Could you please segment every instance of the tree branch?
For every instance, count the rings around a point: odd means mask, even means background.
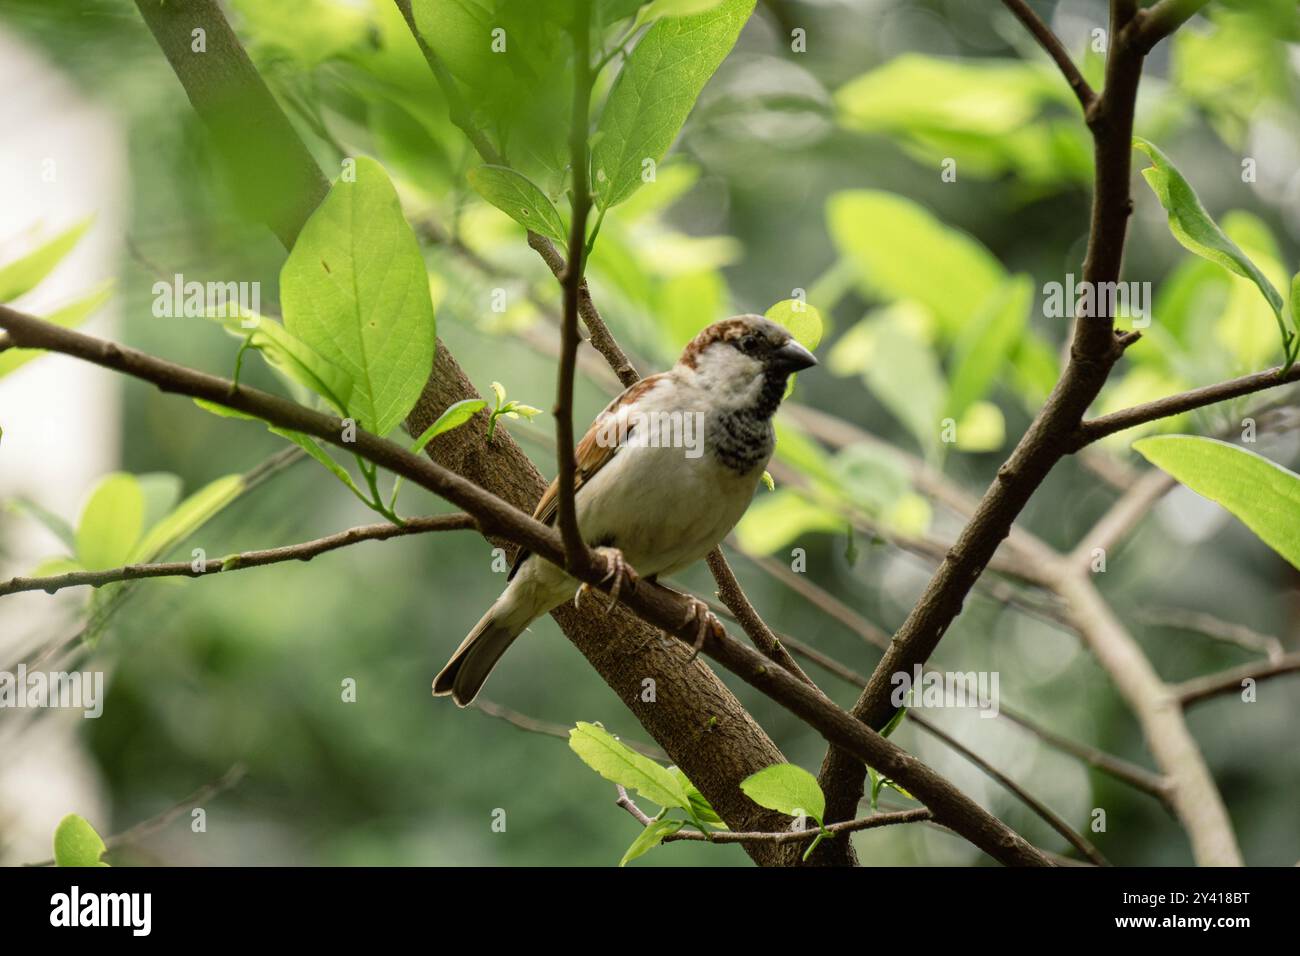
[[[1070,441],[1070,451],[1075,451],[1104,437],[1136,426],[1268,389],[1300,381],[1300,364],[1285,372],[1279,367],[1199,388],[1138,405],[1083,422],[1075,431]]]
[[[579,342],[578,323],[578,300],[585,266],[587,222],[591,206],[588,149],[589,107],[591,92],[590,59],[590,11],[586,2],[573,3],[573,23],[570,30],[574,50],[572,108],[570,138],[570,165],[572,181],[568,262],[561,281],[563,292],[563,316],[561,336],[561,353],[553,412],[556,422],[558,485],[556,523],[564,543],[566,569],[571,570],[588,565],[592,559],[578,525],[575,500],[577,477],[573,408],[576,356]]]
[[[1155,5],[1140,12],[1134,22],[1136,33],[1135,42],[1144,53],[1149,52],[1158,42],[1171,34],[1209,3],[1209,0],[1161,0]]]
[[[1273,660],[1252,662],[1223,672],[1189,680],[1173,686],[1172,691],[1184,708],[1217,695],[1241,690],[1242,681],[1249,679],[1259,681],[1300,671],[1300,653],[1292,653]]]
[[[1146,608],[1139,613],[1140,619],[1145,623],[1158,627],[1187,630],[1202,634],[1215,640],[1233,644],[1246,650],[1263,653],[1270,662],[1276,663],[1282,660],[1286,653],[1281,641],[1276,637],[1259,633],[1245,626],[1222,620],[1208,613],[1176,608],[1157,608]]]
[[[356,527],[310,541],[268,549],[248,551],[204,562],[203,570],[195,570],[193,562],[180,561],[176,562],[135,564],[106,570],[78,571],[43,577],[15,577],[0,583],[0,597],[15,593],[38,590],[51,594],[65,588],[80,586],[100,587],[113,582],[175,576],[197,577],[290,561],[308,561],[320,554],[364,541],[383,540],[406,535],[453,530],[478,529],[475,520],[466,514],[406,518],[401,526],[386,522]]]
[[[1030,32],[1041,46],[1055,62],[1078,99],[1086,116],[1096,99],[1096,95],[1073,62],[1060,40],[1024,0],[1001,0]]]

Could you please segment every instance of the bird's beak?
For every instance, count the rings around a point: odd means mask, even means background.
[[[817,365],[817,360],[810,351],[793,339],[772,354],[778,367],[783,371],[796,372]]]

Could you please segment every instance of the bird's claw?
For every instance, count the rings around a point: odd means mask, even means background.
[[[698,622],[698,628],[695,639],[692,645],[692,654],[687,663],[694,661],[699,655],[706,641],[706,637],[710,632],[717,638],[721,638],[725,632],[722,624],[706,603],[702,600],[692,595],[687,595],[691,608],[679,626],[683,628],[694,622]]]
[[[612,611],[618,602],[621,591],[626,582],[629,591],[634,590],[639,580],[638,575],[626,561],[619,549],[610,547],[599,547],[594,550],[605,563],[606,573],[601,579],[602,584],[612,579],[613,583],[610,589],[610,601],[606,608],[607,612]],[[579,607],[583,596],[593,590],[591,585],[584,582],[578,589],[574,598],[575,607]]]

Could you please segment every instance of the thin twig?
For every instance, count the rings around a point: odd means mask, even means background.
[[[1290,653],[1277,660],[1251,662],[1223,672],[1189,680],[1173,686],[1173,693],[1183,706],[1187,707],[1223,693],[1240,691],[1244,680],[1260,681],[1300,671],[1300,653]]]
[[[1040,45],[1056,63],[1080,102],[1086,115],[1096,99],[1096,95],[1073,62],[1060,40],[1024,0],[1003,0],[1003,2],[1031,33]]]
[[[571,728],[569,726],[532,717],[479,696],[470,706],[487,715],[504,721],[521,730],[565,740],[569,740]],[[659,747],[620,737],[622,743],[638,753],[657,761],[669,761],[668,755]]]
[[[816,686],[786,649],[773,631],[760,616],[745,594],[720,548],[715,548],[707,557],[707,563],[718,585],[717,593],[721,603],[760,650],[777,663],[810,685]]]
[[[1226,643],[1230,643],[1248,650],[1263,653],[1273,664],[1281,661],[1286,653],[1281,641],[1275,637],[1263,634],[1245,626],[1224,620],[1204,612],[1175,608],[1150,608],[1138,611],[1139,618],[1145,623],[1159,627],[1189,630]]]
[[[110,850],[135,843],[165,828],[183,813],[198,807],[220,794],[238,785],[246,775],[246,768],[237,762],[218,779],[201,787],[183,800],[159,814],[104,840],[106,849]],[[31,867],[48,867],[56,865],[54,858],[23,865]]]
[[[1082,422],[1069,442],[1071,450],[1076,450],[1107,436],[1136,426],[1264,390],[1300,381],[1300,364],[1285,372],[1280,366],[1261,372],[1206,386],[1138,405]]]
[[[130,565],[98,571],[77,571],[42,577],[15,577],[0,583],[0,597],[15,593],[38,590],[51,594],[65,588],[80,586],[102,587],[113,582],[163,577],[197,577],[291,561],[308,561],[318,555],[365,541],[383,540],[406,535],[443,531],[478,529],[475,521],[468,513],[404,519],[402,526],[386,522],[354,527],[347,530],[302,543],[239,553],[204,562],[198,567],[187,561]]]
[[[662,842],[706,842],[719,844],[764,842],[771,843],[791,843],[804,842],[817,836],[821,831],[814,827],[808,829],[766,833],[754,832],[679,830],[664,837]],[[880,813],[867,817],[830,825],[825,830],[835,835],[862,831],[892,825],[928,821],[933,820],[933,813],[924,807],[888,813]],[[618,796],[616,805],[626,810],[643,826],[648,826],[654,821],[638,807],[621,785],[616,785]]]

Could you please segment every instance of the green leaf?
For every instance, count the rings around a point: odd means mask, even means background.
[[[51,272],[76,244],[88,228],[94,217],[90,215],[23,257],[0,267],[0,302],[9,302],[32,290]]]
[[[483,399],[467,399],[451,404],[419,437],[411,450],[413,454],[419,454],[433,438],[458,427],[469,421],[477,412],[485,408],[487,404]]]
[[[638,19],[642,23],[649,23],[661,18],[691,16],[702,13],[720,5],[723,0],[654,0],[641,10]]]
[[[69,814],[61,820],[56,829],[53,840],[54,858],[57,867],[98,867],[109,866],[99,859],[107,848],[100,836],[84,818],[75,814]]]
[[[666,837],[679,831],[684,825],[685,821],[673,819],[657,819],[645,826],[624,854],[618,866],[622,867],[660,845]]]
[[[17,514],[24,514],[36,520],[59,539],[70,550],[75,550],[75,534],[70,524],[62,518],[35,502],[25,497],[16,497],[6,502],[6,509]]]
[[[416,238],[404,218],[395,191],[381,165],[365,157],[357,159],[355,182],[338,181],[304,226],[281,272],[281,296],[287,330],[350,377],[352,384],[347,411],[368,429],[385,436],[402,422],[418,398],[432,370],[435,342],[435,324],[427,274]]]
[[[665,768],[627,747],[598,725],[579,721],[570,732],[569,743],[572,750],[590,767],[606,779],[629,789],[635,789],[640,795],[664,808],[675,807],[690,810],[690,799],[676,778]]]
[[[904,706],[898,709],[890,719],[881,731],[881,736],[887,738],[892,734],[903,721],[907,713],[908,708]]]
[[[87,295],[46,315],[45,321],[67,328],[73,328],[82,324],[111,298],[114,284],[110,279]],[[42,350],[12,348],[0,354],[0,378],[13,371],[27,362],[43,354]]]
[[[1198,494],[1220,504],[1240,520],[1263,541],[1296,567],[1300,569],[1300,475],[1252,452],[1218,440],[1196,436],[1171,435],[1147,437],[1133,443],[1133,447],[1152,463]]]
[[[1087,181],[1092,167],[1088,138],[1071,93],[1055,71],[1044,63],[988,58],[960,60],[905,53],[848,82],[833,96],[841,124],[849,129],[885,137],[932,169],[947,159],[955,160],[957,181],[1013,175],[1019,184],[1054,186]]]
[[[703,88],[730,51],[753,10],[756,0],[726,0],[717,6],[697,15],[662,19],[651,26],[629,56],[610,93],[600,118],[591,157],[598,203],[602,209],[616,205],[641,187],[644,160],[661,161],[672,144]]]
[[[244,490],[244,480],[241,474],[232,474],[214,480],[185,499],[148,530],[131,556],[130,562],[153,560],[181,542],[237,497]]]
[[[135,476],[119,472],[108,475],[98,483],[82,511],[76,533],[76,557],[83,566],[90,570],[103,570],[126,564],[143,530],[145,499],[140,485]]]
[[[755,500],[735,528],[738,543],[745,552],[762,555],[774,553],[807,534],[818,532],[837,533],[843,527],[843,518],[835,511],[809,500],[802,493],[783,487]]]
[[[825,812],[825,797],[814,776],[796,765],[786,763],[770,766],[746,778],[740,785],[743,792],[758,805],[793,816],[806,815],[815,820],[820,826]]]
[[[1142,170],[1142,174],[1167,212],[1170,231],[1178,242],[1189,250],[1253,282],[1275,313],[1286,351],[1290,355],[1290,336],[1294,334],[1295,322],[1291,322],[1292,329],[1288,330],[1282,297],[1264,274],[1214,221],[1203,206],[1194,190],[1166,154],[1153,144],[1139,137],[1134,137],[1133,146],[1148,156],[1153,165]]]
[[[972,321],[961,330],[954,345],[951,376],[946,407],[946,415],[958,421],[973,403],[985,397],[997,381],[1006,361],[1023,334],[1034,293],[1034,285],[1031,276],[1020,274],[1005,282],[982,307]]]
[[[968,406],[961,418],[956,423],[956,447],[960,450],[970,452],[988,452],[1000,449],[1005,442],[1005,419],[999,406],[987,401],[979,401]]]
[[[967,325],[973,313],[1006,281],[1006,271],[981,243],[967,234],[941,222],[924,207],[896,194],[870,190],[855,190],[833,194],[827,203],[828,225],[836,246],[858,269],[859,283],[867,294],[888,302],[905,299],[925,305],[938,320],[941,332],[953,337]]]
[[[469,171],[468,178],[470,184],[482,197],[525,227],[561,243],[567,242],[567,232],[560,214],[541,189],[525,176],[507,167],[495,165],[482,165]]]
[[[151,528],[173,509],[180,497],[182,482],[180,476],[170,473],[156,472],[136,475],[144,498],[145,505],[142,526],[145,530]]]
[[[765,312],[765,317],[786,328],[798,342],[810,351],[814,351],[820,343],[825,325],[820,311],[814,306],[800,300],[788,299],[774,304]]]
[[[866,328],[862,334],[868,340],[861,375],[864,382],[886,408],[906,426],[924,450],[929,451],[937,446],[944,403],[947,397],[947,386],[933,350],[915,329],[907,302],[877,312],[864,321]]]
[[[727,829],[725,822],[720,818],[704,796],[678,767],[674,766],[668,768],[669,772],[678,782],[688,797],[690,804],[688,811],[695,822],[712,826],[722,829]]]

